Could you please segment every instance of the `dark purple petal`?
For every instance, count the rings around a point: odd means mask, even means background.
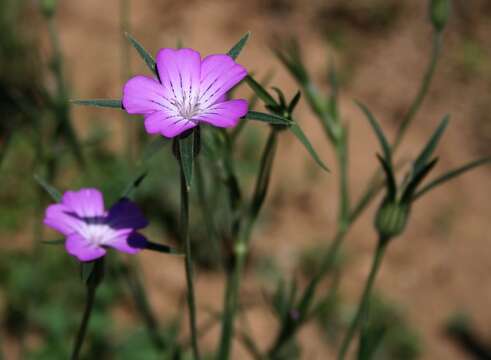
[[[116,230],[129,229],[140,229],[145,227],[148,225],[148,221],[147,221],[138,207],[134,203],[127,199],[122,199],[113,205],[109,211],[107,222],[110,227]]]
[[[130,114],[149,114],[158,111],[166,110],[169,111],[175,107],[171,104],[172,99],[167,98],[165,88],[156,80],[143,76],[137,76],[130,79],[124,86],[122,102],[124,109]]]
[[[86,219],[105,216],[103,197],[99,190],[90,188],[85,188],[78,191],[68,191],[63,195],[61,203],[70,211],[81,217]]]
[[[199,116],[199,120],[213,125],[217,127],[231,127],[236,126],[240,118],[247,114],[248,108],[248,104],[246,100],[240,99],[231,100],[213,105],[209,108],[204,113]]]
[[[156,62],[160,80],[166,92],[166,96],[174,99],[180,103],[188,103],[198,98],[200,87],[201,58],[199,53],[194,50],[186,48],[176,50],[168,48],[164,48],[159,51],[156,57]]]
[[[247,71],[244,67],[237,63],[228,55],[219,54],[217,55],[210,55],[203,59],[201,66],[200,105],[201,103],[202,108],[206,108],[214,104],[228,91],[237,84],[247,75]]]
[[[136,232],[131,232],[131,233],[113,238],[111,241],[105,243],[105,245],[116,249],[119,251],[131,254],[135,254],[145,248],[147,244],[146,238],[142,235]]]
[[[106,254],[106,250],[99,246],[93,244],[88,241],[78,234],[72,234],[67,237],[65,244],[65,248],[67,252],[71,255],[77,257],[81,261],[91,261],[101,257]]]

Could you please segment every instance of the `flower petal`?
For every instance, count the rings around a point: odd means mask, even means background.
[[[110,208],[108,216],[107,223],[111,228],[115,230],[128,229],[140,229],[145,227],[148,225],[148,221],[147,221],[138,207],[131,201],[125,198],[119,201],[114,205]]]
[[[146,238],[142,235],[136,232],[133,232],[128,234],[116,237],[109,242],[105,243],[105,245],[116,249],[122,252],[133,254],[137,253],[146,247],[147,243]]]
[[[86,219],[87,220],[92,218],[105,216],[103,197],[99,190],[91,188],[85,188],[78,191],[68,191],[64,193],[61,203],[66,206],[67,209],[73,211],[77,215]]]
[[[218,127],[231,127],[236,126],[240,118],[247,114],[248,108],[248,101],[241,99],[235,99],[213,105],[209,108],[202,114],[200,114],[198,120],[201,121],[206,122]]]
[[[45,213],[44,224],[52,228],[66,236],[70,235],[77,231],[83,227],[84,223],[77,214],[74,214],[72,209],[67,208],[64,204],[55,204],[48,206]]]
[[[203,108],[209,107],[215,103],[228,91],[242,80],[247,75],[247,71],[242,65],[238,64],[228,55],[219,54],[217,55],[210,55],[204,58],[201,65],[201,80],[200,103]]]
[[[163,110],[172,111],[174,107],[171,102],[172,100],[167,97],[164,87],[157,80],[143,76],[137,76],[130,79],[125,85],[123,89],[123,94],[122,103],[125,110],[130,114],[148,114],[156,111]]]
[[[65,243],[65,248],[67,252],[71,255],[77,257],[81,261],[91,261],[101,257],[106,254],[106,250],[103,248],[90,243],[78,234],[71,234],[67,239]]]
[[[173,50],[175,49],[165,48],[159,51],[156,57],[157,68],[161,82],[166,92],[166,96],[174,99],[179,103],[190,103],[191,99],[196,100],[199,95],[200,87],[201,59],[200,55],[197,51],[187,48]]]

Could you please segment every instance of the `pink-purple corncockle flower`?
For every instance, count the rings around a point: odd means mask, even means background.
[[[46,210],[45,214],[44,223],[55,230],[61,233],[66,237],[65,246],[67,252],[82,261],[91,261],[104,256],[108,247],[114,248],[125,253],[134,254],[146,247],[147,239],[136,231],[147,226],[148,222],[135,204],[129,200],[124,198],[117,202],[106,212],[103,197],[98,189],[86,188],[78,191],[68,191],[64,193],[60,203],[50,205]]]
[[[158,133],[169,138],[174,137],[195,126],[202,122],[218,127],[226,128],[235,126],[248,110],[247,100],[241,99],[226,100],[225,93],[239,83],[247,74],[246,68],[235,62],[233,58],[224,54],[216,54],[207,56],[202,59],[199,52],[186,48],[176,50],[165,47],[158,52],[156,59],[158,79],[142,76],[133,77],[125,85],[123,91],[122,105],[129,114],[139,114],[145,117],[145,129],[150,134]]]

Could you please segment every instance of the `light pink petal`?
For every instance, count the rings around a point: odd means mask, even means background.
[[[161,111],[156,112],[152,113],[145,116],[145,130],[150,134],[162,133],[162,129],[172,123],[183,119],[181,115],[174,113],[167,112]]]
[[[201,68],[200,102],[201,106],[205,108],[210,106],[217,102],[224,94],[237,84],[247,75],[247,71],[242,65],[238,64],[228,55],[219,54],[217,55],[209,55],[202,61]]]
[[[80,229],[84,226],[84,223],[77,214],[75,214],[73,210],[62,204],[55,204],[48,206],[45,213],[44,224],[56,230],[66,236],[72,234]]]
[[[165,124],[162,126],[161,130],[161,134],[166,137],[168,138],[172,138],[186,131],[187,130],[197,126],[197,122],[188,120],[182,118],[178,120],[169,121],[165,121]]]
[[[62,198],[62,204],[66,206],[70,210],[71,210],[77,215],[86,219],[89,218],[100,217],[105,215],[103,197],[100,191],[96,189],[90,188],[86,188],[78,191],[69,191],[65,192]]]
[[[123,89],[123,94],[122,103],[125,110],[130,114],[148,114],[157,111],[163,110],[172,111],[174,107],[171,102],[173,101],[167,97],[164,87],[157,81],[151,78],[143,76],[137,76],[130,79],[125,85]]]
[[[157,68],[161,82],[166,91],[166,95],[170,98],[175,99],[177,103],[188,103],[197,99],[200,89],[201,59],[200,54],[194,50],[186,48],[176,50],[168,48],[164,48],[159,51],[156,57]]]
[[[104,244],[105,245],[116,249],[122,252],[133,254],[137,253],[146,247],[147,242],[146,238],[142,235],[133,231],[132,233],[124,235],[119,236],[114,238],[110,241]]]
[[[248,104],[246,100],[240,99],[235,99],[213,105],[209,108],[202,114],[200,114],[198,120],[211,124],[217,127],[231,127],[236,126],[240,118],[246,115],[248,110]]]
[[[81,261],[91,261],[101,257],[106,254],[106,250],[103,248],[90,243],[78,234],[71,234],[67,239],[65,243],[65,248],[67,252],[71,255],[77,257]]]

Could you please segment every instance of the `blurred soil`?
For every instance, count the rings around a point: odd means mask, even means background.
[[[269,0],[232,1],[218,0],[160,1],[142,0],[131,3],[131,33],[154,53],[161,47],[173,47],[179,37],[187,46],[199,49],[203,54],[224,52],[247,30],[253,31],[252,39],[238,60],[259,76],[274,68],[274,84],[293,96],[297,86],[267,48],[273,34],[284,36],[294,34],[299,38],[308,65],[321,87],[326,88],[325,72],[328,56],[334,60],[342,75],[341,112],[350,125],[351,183],[355,199],[363,190],[365,182],[377,165],[375,155],[377,147],[374,137],[351,99],[358,99],[369,105],[391,134],[395,133],[398,118],[412,100],[429,57],[432,33],[426,18],[426,1],[371,1]],[[465,356],[443,335],[443,326],[453,312],[463,309],[469,313],[483,339],[491,339],[491,245],[490,225],[491,203],[490,188],[491,172],[490,167],[473,172],[432,193],[416,204],[408,231],[390,247],[376,287],[407,314],[410,325],[419,331],[424,341],[424,359],[461,359]],[[440,161],[436,169],[441,172],[491,152],[491,36],[491,6],[487,0],[457,1],[445,41],[443,56],[428,97],[400,152],[402,156],[415,155],[445,113],[452,114],[452,122],[438,150]],[[337,200],[337,173],[321,174],[299,144],[289,135],[282,138],[274,173],[272,191],[264,215],[271,220],[256,228],[253,237],[253,251],[256,256],[274,254],[282,268],[291,272],[303,250],[328,242],[334,230]],[[68,75],[75,98],[113,98],[121,95],[121,35],[118,0],[62,1],[59,22]],[[143,253],[140,257],[153,303],[161,319],[170,319],[178,311],[185,282],[182,260]],[[373,207],[354,227],[345,242],[349,259],[348,270],[343,277],[343,290],[353,301],[357,300],[369,268],[375,240],[371,222]],[[222,301],[222,276],[204,271],[198,274],[198,306],[219,308]],[[302,103],[296,115],[318,151],[329,164],[334,164],[333,154],[316,119]],[[255,338],[264,349],[270,342],[275,322],[265,306],[257,306],[247,314]],[[327,359],[330,352],[313,324],[300,333],[305,359]],[[90,118],[102,118],[116,130],[122,129],[121,117],[107,110],[74,109],[75,122],[82,132],[87,131]],[[263,303],[259,283],[250,271],[243,287],[248,299]],[[203,339],[205,347],[214,347],[219,330],[216,326]],[[134,74],[147,72],[135,54],[130,68]],[[242,346],[237,344],[235,359],[249,358]],[[122,145],[117,135],[112,146]]]

